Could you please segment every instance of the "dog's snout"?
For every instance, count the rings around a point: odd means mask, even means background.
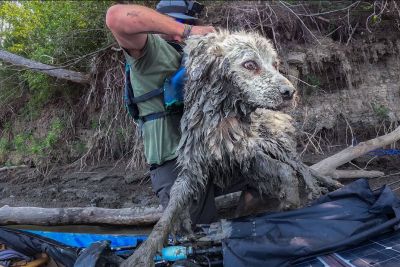
[[[288,100],[292,99],[296,91],[296,90],[290,81],[285,77],[281,74],[277,75],[277,76],[276,80],[278,85],[279,91],[283,99],[284,100]]]
[[[292,99],[295,92],[295,88],[293,86],[289,85],[285,85],[280,88],[280,92],[284,100],[288,100]]]

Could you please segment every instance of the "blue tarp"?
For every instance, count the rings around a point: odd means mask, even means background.
[[[81,248],[89,247],[92,243],[99,241],[107,240],[111,242],[111,248],[122,247],[128,247],[126,246],[136,247],[138,243],[142,242],[146,239],[146,235],[124,235],[102,234],[76,233],[51,232],[45,231],[40,231],[26,230],[26,231],[48,238],[58,241],[68,246],[74,247]]]

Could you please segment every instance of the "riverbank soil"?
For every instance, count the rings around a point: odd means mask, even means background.
[[[82,170],[67,166],[54,168],[51,172],[44,176],[33,168],[23,168],[0,172],[0,206],[6,205],[13,206],[58,207],[86,207],[123,208],[139,206],[158,206],[159,202],[152,190],[148,170],[127,170],[124,165],[101,164],[87,167]],[[370,185],[374,189],[386,184],[390,184],[396,181],[400,181],[400,155],[374,157],[366,156],[359,158],[343,166],[342,169],[350,169],[363,168],[367,165],[366,170],[378,170],[385,173],[385,177],[369,179]],[[328,155],[305,154],[302,160],[311,165],[328,156]],[[400,195],[400,183],[390,186]],[[345,184],[355,179],[340,180]]]

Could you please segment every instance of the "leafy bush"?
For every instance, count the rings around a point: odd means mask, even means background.
[[[0,155],[4,155],[8,152],[11,147],[11,146],[7,138],[3,137],[1,137],[0,140]]]
[[[115,41],[105,26],[105,16],[107,8],[112,5],[114,1],[103,0],[97,1],[45,1],[34,0],[30,1],[0,1],[0,49],[46,64],[87,73],[91,70],[93,53]],[[27,128],[32,129],[30,122],[45,114],[43,108],[55,106],[66,114],[73,114],[66,110],[74,107],[82,96],[85,88],[81,86],[53,78],[45,74],[26,70],[22,70],[0,61],[0,118],[4,121],[10,120],[13,124],[18,121],[28,126],[22,131],[10,128],[7,131],[5,123],[0,131],[5,137],[5,132],[14,134],[14,138],[10,141],[4,137],[0,139],[0,156],[9,152],[17,153],[25,157],[30,157],[38,161],[50,161],[55,158],[59,158],[60,147],[57,145],[64,133],[65,125],[61,119],[57,118],[52,121],[44,137],[39,138],[34,131],[25,132]],[[85,144],[80,143],[76,145],[76,150],[83,152],[86,148]],[[4,110],[12,110],[13,118],[8,118]]]
[[[91,57],[85,56],[111,42],[108,31],[104,26],[104,21],[106,10],[114,2],[110,1],[54,1],[50,3],[45,1],[1,1],[0,6],[0,40],[0,48],[36,61],[53,65],[63,65],[67,68],[89,73]],[[10,97],[17,98],[21,94],[13,93],[23,88],[28,95],[28,103],[23,110],[23,114],[35,117],[46,104],[55,97],[56,93],[66,91],[71,85],[61,83],[45,74],[29,71],[20,72],[6,65],[0,64],[0,97],[0,103],[9,101]],[[7,83],[8,77],[15,82],[11,84]]]
[[[44,140],[44,148],[49,149],[53,147],[60,138],[61,136],[62,130],[63,132],[64,127],[60,119],[58,118],[56,118],[52,123],[49,131],[47,134],[46,138]]]
[[[373,103],[372,106],[372,108],[374,112],[379,119],[385,120],[389,118],[389,108],[381,104]]]

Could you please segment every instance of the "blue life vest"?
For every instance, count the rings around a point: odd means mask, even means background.
[[[183,65],[183,59],[181,65],[178,69],[172,76],[166,78],[161,88],[158,88],[139,96],[135,96],[134,94],[130,77],[130,73],[131,69],[128,63],[125,64],[125,77],[124,100],[125,106],[128,112],[136,122],[143,123],[173,114],[179,114],[183,112],[183,89],[186,78],[186,71]],[[152,113],[145,116],[139,116],[139,109],[137,103],[143,102],[158,96],[163,96],[165,111]]]

